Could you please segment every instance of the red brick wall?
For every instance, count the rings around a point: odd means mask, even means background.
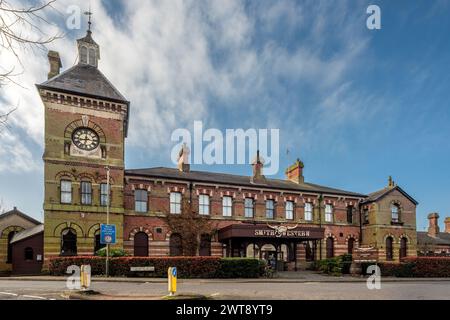
[[[43,260],[43,232],[36,235],[15,243],[13,245],[12,269],[12,273],[17,275],[22,274],[40,274],[42,268]],[[33,249],[33,260],[25,261],[25,248],[29,247]],[[37,255],[41,255],[42,260],[40,261],[37,260]]]

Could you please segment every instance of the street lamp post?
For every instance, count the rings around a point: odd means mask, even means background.
[[[109,211],[110,199],[109,201],[110,195],[110,190],[109,192],[110,186],[110,171],[109,166],[106,166],[105,169],[106,169],[107,179],[107,188],[106,203],[106,207],[107,225],[109,225]],[[109,245],[107,242],[106,247],[106,277],[110,276],[109,275]]]

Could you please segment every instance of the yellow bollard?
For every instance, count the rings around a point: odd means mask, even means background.
[[[169,267],[168,270],[168,287],[169,295],[172,296],[176,293],[177,287],[177,268],[175,267]]]
[[[91,269],[90,265],[83,265],[81,266],[80,283],[81,289],[84,290],[88,289],[90,287],[91,277]]]

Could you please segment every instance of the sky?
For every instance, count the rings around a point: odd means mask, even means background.
[[[230,129],[280,129],[280,170],[272,178],[284,178],[284,169],[299,158],[305,163],[304,174],[307,182],[368,194],[386,186],[389,174],[408,193],[419,202],[417,209],[417,229],[423,231],[428,223],[426,217],[431,212],[439,212],[442,230],[444,217],[450,216],[450,40],[450,1],[403,0],[393,1],[344,1],[237,0],[91,1],[93,39],[100,45],[101,59],[98,67],[131,103],[129,134],[126,140],[126,168],[174,166],[170,160],[171,134],[177,128],[193,129],[194,120],[202,121],[205,128]],[[0,202],[7,211],[14,206],[37,219],[43,221],[43,107],[34,84],[45,82],[49,68],[45,50],[19,48],[20,65],[14,56],[4,50],[0,51],[1,67],[15,66],[20,71],[15,83],[0,88],[0,112],[17,106],[10,119],[9,129],[0,131]],[[64,71],[76,63],[77,53],[75,40],[85,35],[87,17],[82,16],[80,29],[68,29],[72,5],[78,6],[82,12],[88,10],[88,2],[80,0],[58,0],[43,14],[46,19],[36,22],[44,34],[65,34],[62,38],[51,43],[45,48],[60,52]],[[192,169],[251,175],[250,165],[192,165]],[[366,7],[377,4],[381,11],[381,30],[368,30]],[[25,7],[32,2],[9,0],[15,7]],[[38,31],[23,29],[23,34],[33,35]]]

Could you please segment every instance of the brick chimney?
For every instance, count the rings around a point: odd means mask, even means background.
[[[189,172],[190,170],[190,164],[189,157],[190,151],[186,143],[184,143],[179,153],[178,160],[178,169],[183,172]]]
[[[438,237],[440,231],[439,228],[438,221],[439,217],[438,213],[430,213],[428,216],[429,224],[428,231],[428,235],[432,237]]]
[[[286,169],[285,173],[286,175],[286,179],[293,182],[298,183],[302,183],[304,182],[303,171],[304,166],[303,162],[298,159],[297,159],[295,163]]]
[[[252,163],[253,170],[253,174],[251,180],[252,183],[259,182],[265,180],[265,178],[263,174],[263,169],[264,161],[260,156],[259,150],[257,150],[257,154],[256,157]]]
[[[446,233],[450,233],[450,217],[446,217],[445,222],[444,220],[445,227],[445,231]]]
[[[48,79],[52,78],[60,73],[60,69],[62,68],[62,65],[60,57],[58,52],[50,50],[48,53],[48,59],[50,66],[50,70],[48,74]]]

